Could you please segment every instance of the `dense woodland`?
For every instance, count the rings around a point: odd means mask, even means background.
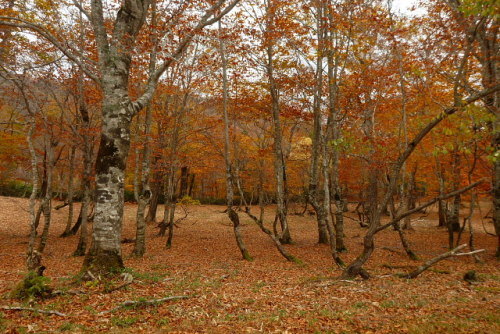
[[[176,247],[176,232],[187,221],[199,205],[218,204],[233,235],[232,254],[250,262],[254,256],[244,227],[251,223],[285,261],[297,265],[307,260],[294,253],[294,243],[302,236],[289,221],[303,217],[334,268],[341,280],[374,277],[365,266],[375,250],[387,246],[374,240],[382,232],[391,231],[410,262],[422,260],[408,236],[418,233],[419,218],[435,211],[435,231],[448,247],[402,276],[414,279],[439,261],[460,255],[462,261],[493,261],[500,256],[500,97],[499,8],[496,0],[423,0],[403,12],[390,0],[211,0],[31,1],[1,0],[0,5],[0,190],[4,196],[27,197],[28,218],[14,223],[29,228],[24,269],[42,277],[54,216],[66,212],[60,237],[73,240],[67,254],[80,258],[79,273],[84,280],[99,281],[123,271],[125,258],[142,259],[150,253],[148,245],[161,239],[163,253]],[[124,210],[126,202],[134,202],[134,236],[124,238]],[[362,242],[354,250],[347,244],[348,225],[360,230]],[[488,249],[479,249],[475,240],[490,239]],[[122,250],[125,241],[133,244],[132,249]]]

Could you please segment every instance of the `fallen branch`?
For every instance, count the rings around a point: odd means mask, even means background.
[[[62,317],[66,317],[69,315],[53,310],[47,310],[32,308],[26,307],[12,306],[14,307],[7,306],[3,306],[0,308],[5,310],[22,311],[27,311],[41,313],[46,314],[50,314],[57,315]]]
[[[100,312],[99,315],[101,315],[113,312],[122,308],[128,307],[131,306],[147,306],[154,305],[171,300],[186,299],[189,297],[187,296],[171,296],[167,297],[163,297],[165,298],[146,300],[130,301],[126,301],[123,303],[112,309],[105,311]]]
[[[52,296],[65,295],[78,295],[87,294],[83,291],[79,290],[69,290],[65,291],[61,290],[56,290],[51,293]]]
[[[471,255],[479,253],[485,251],[484,249],[474,251],[466,253],[456,253],[467,246],[467,244],[463,244],[449,251],[427,261],[425,263],[409,274],[399,275],[404,278],[412,279],[417,277],[423,272],[438,262],[450,257],[455,256],[460,256]]]
[[[460,189],[441,196],[436,197],[429,201],[411,210],[409,210],[399,215],[392,220],[390,222],[380,226],[376,229],[376,233],[377,233],[389,227],[394,225],[404,218],[429,206],[439,201],[454,197],[467,191],[485,182],[486,180],[482,179],[478,181],[465,187]]]

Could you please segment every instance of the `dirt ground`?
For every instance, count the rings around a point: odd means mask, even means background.
[[[477,263],[469,256],[451,258],[440,262],[414,280],[400,279],[393,274],[406,272],[447,249],[447,233],[437,227],[435,213],[413,216],[415,229],[406,233],[420,261],[409,260],[402,250],[397,232],[388,229],[376,236],[377,249],[366,267],[374,277],[369,280],[342,281],[337,279],[341,271],[334,266],[327,247],[316,243],[315,217],[291,215],[289,221],[294,243],[286,248],[301,260],[301,264],[287,262],[277,251],[269,238],[247,219],[243,219],[244,240],[254,260],[250,262],[242,260],[235,243],[232,228],[221,206],[189,206],[190,215],[176,228],[172,249],[165,249],[165,238],[156,237],[158,230],[152,223],[147,229],[147,253],[140,259],[128,257],[134,244],[123,244],[126,269],[134,278],[133,284],[106,294],[106,283],[73,283],[84,259],[72,256],[79,237],[59,238],[67,220],[67,208],[53,212],[53,223],[44,257],[45,272],[55,290],[67,291],[61,295],[31,304],[33,308],[58,311],[67,315],[42,314],[29,311],[0,310],[0,332],[13,333],[94,332],[131,333],[500,333],[500,276],[499,263],[494,257],[497,239],[484,231],[494,232],[492,224],[478,215],[474,221],[476,248],[487,250],[479,255],[484,263]],[[27,199],[0,197],[0,306],[30,306],[9,298],[9,292],[25,275],[25,254],[27,249],[28,223]],[[364,230],[353,220],[347,219],[345,232],[348,252],[341,255],[349,263],[360,251]],[[154,305],[122,308],[108,313],[123,302],[157,299],[169,296],[188,296],[184,299],[168,301]],[[135,235],[135,204],[126,204],[123,237],[133,239]],[[474,269],[480,280],[471,284],[463,280],[464,273]],[[470,234],[464,233],[462,240],[466,243]]]

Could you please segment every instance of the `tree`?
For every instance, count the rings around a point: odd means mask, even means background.
[[[105,274],[123,266],[121,250],[121,234],[123,214],[124,173],[130,146],[130,127],[132,119],[151,99],[161,76],[172,63],[181,56],[191,41],[203,28],[216,22],[233,8],[240,0],[234,0],[226,4],[226,0],[219,0],[206,7],[201,3],[182,4],[173,10],[171,17],[172,29],[177,23],[181,14],[188,10],[198,10],[199,18],[179,40],[168,55],[155,69],[149,77],[141,96],[134,101],[129,94],[129,81],[139,34],[145,23],[152,0],[126,0],[120,3],[118,10],[112,11],[114,16],[109,18],[103,1],[90,1],[90,8],[78,1],[71,1],[85,16],[94,33],[97,57],[97,62],[84,56],[66,40],[56,26],[45,26],[41,23],[21,16],[0,16],[0,26],[7,26],[34,31],[57,47],[66,57],[80,66],[87,76],[98,83],[103,94],[102,105],[102,125],[100,143],[96,164],[96,205],[91,249],[87,254],[83,266],[89,270]],[[111,30],[106,29],[111,22]]]

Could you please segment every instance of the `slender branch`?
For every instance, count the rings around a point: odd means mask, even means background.
[[[409,210],[399,215],[389,222],[377,228],[376,233],[377,233],[398,222],[402,219],[414,213],[418,212],[435,203],[439,201],[454,197],[471,189],[486,181],[486,180],[482,179],[470,185],[460,189],[441,196],[436,197],[429,201],[411,210]]]
[[[0,26],[7,26],[14,27],[22,29],[27,29],[33,31],[37,33],[48,41],[63,53],[67,57],[84,71],[86,75],[94,81],[100,84],[100,79],[79,59],[84,59],[87,61],[91,62],[93,61],[83,55],[73,48],[60,42],[56,36],[55,36],[49,31],[44,27],[34,23],[28,21],[23,19],[5,16],[0,16]]]
[[[70,315],[68,315],[54,310],[49,310],[39,309],[27,307],[13,306],[14,307],[8,306],[3,306],[0,308],[5,310],[22,311],[27,311],[41,313],[46,314],[50,314],[57,315],[62,317],[66,317]]]
[[[379,208],[379,215],[382,209],[388,204],[395,190],[397,183],[399,174],[404,163],[413,152],[417,146],[429,132],[443,120],[449,116],[455,113],[460,109],[481,99],[495,92],[500,90],[500,84],[488,88],[466,98],[462,101],[455,102],[454,106],[446,108],[422,129],[420,131],[407,146],[404,152],[399,157],[392,170],[390,183],[388,187],[383,200]]]
[[[463,244],[449,251],[427,261],[416,269],[410,273],[406,275],[401,275],[402,277],[410,279],[416,278],[418,276],[424,271],[426,270],[436,263],[450,257],[455,256],[473,255],[484,251],[484,249],[474,251],[466,253],[457,253],[461,250],[467,246],[467,244]]]
[[[198,23],[179,43],[175,50],[156,70],[150,77],[148,84],[144,93],[137,100],[132,103],[134,114],[138,112],[149,102],[153,95],[160,78],[169,67],[183,55],[189,44],[196,35],[200,31],[205,27],[215,23],[235,7],[241,0],[234,0],[216,15],[214,15],[226,1],[224,0],[220,0],[208,9]]]
[[[91,17],[89,12],[85,10],[81,4],[78,0],[72,0],[73,4],[79,9],[79,11],[85,15],[89,21],[91,21]]]

